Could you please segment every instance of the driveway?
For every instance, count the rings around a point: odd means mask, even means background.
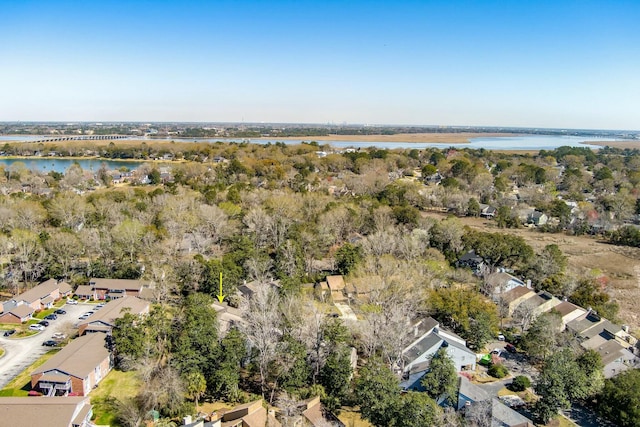
[[[45,341],[51,339],[54,333],[59,332],[67,333],[73,326],[79,322],[79,316],[90,309],[95,304],[81,304],[75,305],[66,305],[62,308],[67,311],[67,314],[58,316],[57,320],[50,321],[50,326],[43,331],[29,337],[16,339],[8,338],[0,335],[0,344],[5,350],[5,354],[0,360],[0,388],[4,387],[20,373],[44,354],[52,348],[41,345]]]

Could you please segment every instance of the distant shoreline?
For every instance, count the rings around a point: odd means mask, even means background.
[[[256,139],[291,140],[316,141],[365,142],[392,142],[415,143],[432,143],[469,144],[471,138],[488,137],[512,137],[520,134],[506,133],[480,133],[463,132],[459,133],[407,133],[387,135],[376,134],[368,135],[344,135],[334,134],[318,136],[271,137],[255,138]]]

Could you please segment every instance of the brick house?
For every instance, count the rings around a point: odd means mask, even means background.
[[[59,282],[54,279],[50,279],[29,290],[12,298],[9,302],[4,304],[5,311],[9,311],[12,307],[10,305],[16,306],[25,305],[32,307],[34,311],[36,311],[51,308],[56,301],[71,294],[71,286],[63,281]]]
[[[35,310],[29,305],[24,304],[15,307],[9,311],[5,312],[0,315],[0,323],[13,323],[18,324],[26,322],[30,319]]]
[[[127,296],[139,296],[140,292],[146,286],[143,282],[138,280],[118,279],[91,278],[89,284],[95,292],[97,299],[102,300],[109,298],[110,299],[115,299]]]
[[[31,376],[31,388],[40,390],[47,396],[63,395],[67,396],[71,393],[78,396],[85,396],[100,382],[112,368],[112,361],[111,354],[106,346],[104,334],[89,334],[78,338],[74,340],[33,372]]]
[[[131,296],[121,297],[110,301],[102,308],[83,321],[78,325],[79,335],[83,335],[87,333],[100,332],[110,332],[115,324],[115,319],[122,317],[126,312],[136,315],[142,315],[148,313],[150,305],[147,301]]]

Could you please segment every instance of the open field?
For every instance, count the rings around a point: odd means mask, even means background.
[[[591,145],[600,146],[605,147],[603,146],[608,146],[613,148],[626,149],[626,148],[631,149],[640,149],[640,141],[587,141],[584,143]]]
[[[610,280],[606,290],[610,295],[620,306],[619,318],[637,334],[640,330],[640,313],[635,305],[640,298],[640,249],[629,247],[611,245],[592,237],[586,236],[570,236],[562,234],[543,233],[536,230],[527,228],[511,229],[498,229],[494,221],[479,218],[463,217],[460,222],[480,231],[501,232],[521,236],[537,251],[550,244],[557,244],[564,254],[568,256],[568,274],[574,277],[592,274],[597,276],[604,275]],[[429,212],[424,215],[443,219],[447,215]]]

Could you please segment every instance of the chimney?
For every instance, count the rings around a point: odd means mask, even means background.
[[[188,416],[183,417],[183,425],[187,425],[192,423],[192,419],[191,415],[186,415]]]
[[[531,279],[527,279],[526,283],[526,287],[529,289],[532,289]]]

